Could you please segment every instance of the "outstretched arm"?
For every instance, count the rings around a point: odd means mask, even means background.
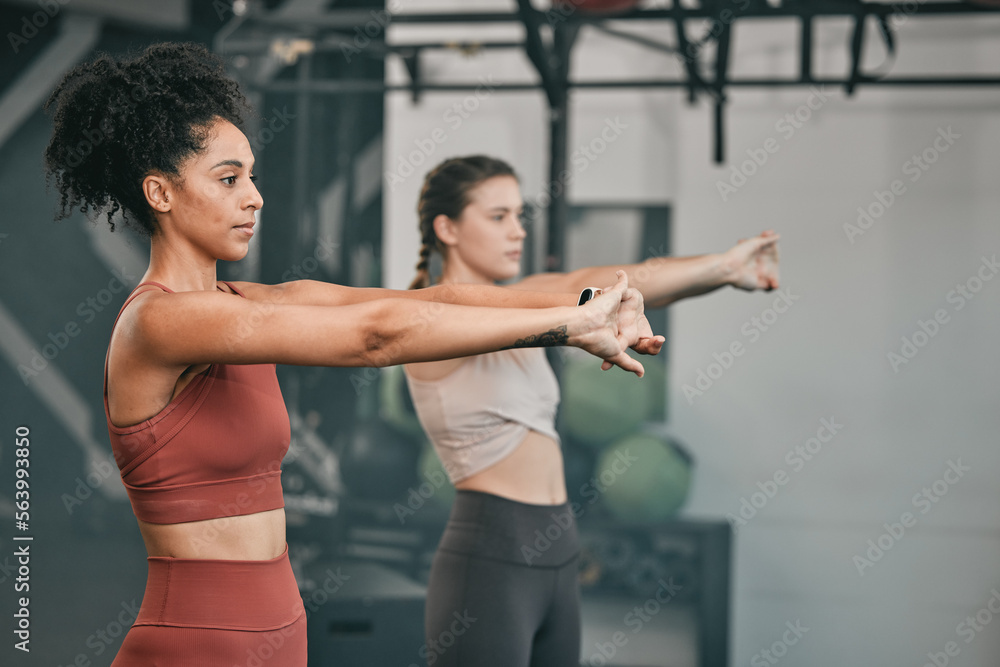
[[[775,289],[779,284],[777,240],[779,235],[769,230],[756,237],[742,240],[724,253],[685,257],[655,257],[638,264],[590,267],[567,273],[532,274],[511,287],[519,289],[565,293],[577,292],[588,286],[600,286],[609,283],[616,269],[623,269],[630,275],[630,285],[641,292],[648,308],[664,307],[678,300],[707,293],[726,285],[730,285],[744,290]]]
[[[188,292],[146,295],[134,306],[135,327],[129,327],[130,344],[139,346],[142,358],[153,360],[160,366],[183,368],[204,363],[275,363],[328,366],[382,366],[466,356],[508,348],[553,345],[574,345],[618,366],[641,375],[643,366],[624,353],[627,347],[638,342],[638,328],[633,324],[642,311],[623,320],[618,307],[631,301],[624,272],[614,287],[583,307],[516,309],[481,308],[404,299],[380,299],[342,306],[306,306],[257,302],[214,292]]]
[[[396,298],[459,305],[470,305],[500,308],[540,308],[576,305],[579,291],[562,293],[553,290],[531,291],[527,289],[512,289],[489,285],[463,284],[448,284],[412,290],[395,290],[379,288],[357,288],[310,280],[298,280],[274,285],[238,282],[234,283],[251,300],[271,303],[293,305],[336,306],[358,304],[388,298]],[[606,284],[615,281],[615,273],[613,268]]]

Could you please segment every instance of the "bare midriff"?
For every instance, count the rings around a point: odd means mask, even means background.
[[[280,556],[285,549],[285,518],[284,509],[280,508],[251,514],[175,524],[154,524],[139,520],[138,524],[149,556],[163,556],[192,559],[248,560],[268,560]]]
[[[562,456],[559,444],[552,438],[535,431],[529,431],[527,436],[511,454],[492,466],[455,484],[457,489],[480,491],[528,504],[555,505],[565,503],[567,498]]]

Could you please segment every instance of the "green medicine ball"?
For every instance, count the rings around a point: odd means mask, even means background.
[[[640,357],[646,372],[642,379],[616,368],[602,372],[600,361],[592,358],[573,360],[565,365],[562,380],[561,393],[562,427],[577,441],[595,448],[604,447],[627,434],[638,430],[643,422],[661,417],[665,401],[665,373],[662,365],[657,359]]]
[[[691,484],[692,465],[690,456],[668,438],[644,433],[635,433],[617,441],[603,452],[598,460],[594,476],[598,492],[603,489],[601,499],[610,512],[617,518],[628,523],[645,523],[663,521],[678,512],[686,500]]]

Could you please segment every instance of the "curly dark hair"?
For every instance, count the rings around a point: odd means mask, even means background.
[[[115,228],[113,215],[121,209],[126,225],[152,236],[157,223],[140,186],[146,175],[156,173],[178,178],[181,163],[204,148],[212,122],[222,118],[243,129],[245,112],[251,108],[235,81],[225,74],[222,59],[197,44],[165,43],[150,46],[141,53],[128,59],[117,59],[105,54],[68,72],[45,104],[46,111],[54,107],[54,132],[45,153],[45,166],[50,184],[53,179],[61,196],[57,219],[67,218],[76,208],[86,214],[89,208],[105,213],[113,232]]]

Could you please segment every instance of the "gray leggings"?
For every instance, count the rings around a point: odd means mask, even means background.
[[[568,504],[543,506],[526,504],[485,493],[458,490],[446,530],[433,560],[425,610],[426,660],[431,667],[471,666],[484,667],[578,667],[580,646],[580,604],[576,570],[579,545],[574,518]]]

